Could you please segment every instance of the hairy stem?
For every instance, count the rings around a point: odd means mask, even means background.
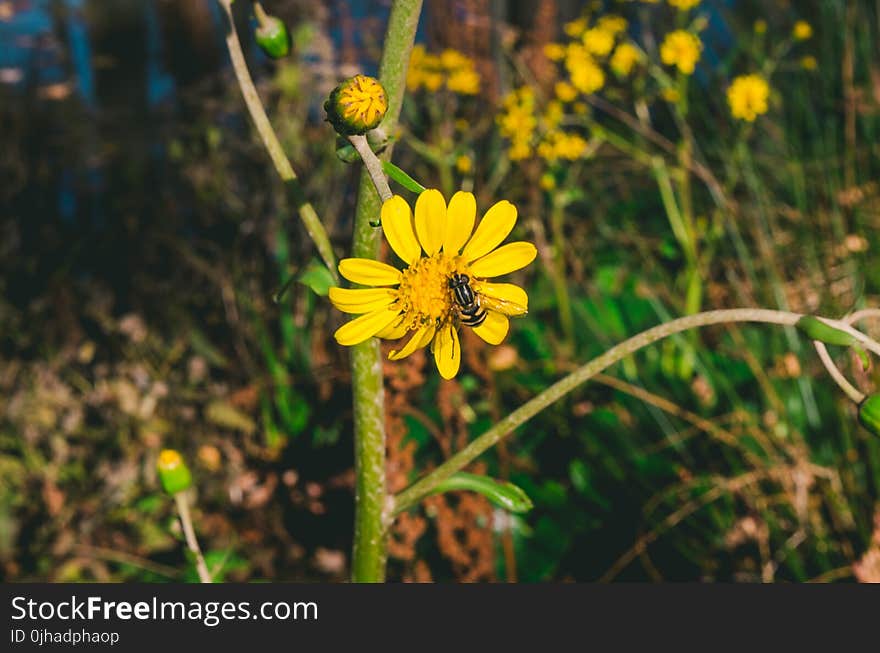
[[[385,465],[384,394],[381,356],[377,339],[373,338],[353,347],[351,354],[354,411],[355,463],[356,471],[354,536],[352,566],[352,581],[357,582],[380,582],[384,581],[387,552],[387,511],[389,499],[386,488]],[[379,67],[379,79],[385,89],[390,104],[381,126],[390,136],[394,132],[402,104],[407,66],[414,39],[423,0],[395,0],[391,8],[383,53]],[[355,221],[352,253],[354,257],[377,259],[379,254],[379,230],[370,225],[380,214],[380,197],[369,173],[365,170],[361,175]],[[391,150],[389,146],[382,155],[389,158]]]
[[[434,470],[395,497],[393,513],[397,514],[413,506],[430,494],[439,483],[469,464],[488,449],[507,436],[539,412],[620,360],[651,344],[675,334],[695,328],[719,324],[742,322],[755,322],[788,326],[793,326],[802,316],[796,313],[771,310],[745,308],[704,312],[680,318],[649,329],[615,346],[554,384],[514,411]],[[854,335],[865,347],[876,354],[880,353],[880,345],[842,322],[825,320],[831,325]]]
[[[392,193],[386,177],[383,171],[381,161],[372,150],[365,135],[350,135],[348,139],[355,149],[363,162],[365,170],[376,190],[382,202],[386,201],[392,197]]]
[[[293,203],[308,234],[334,278],[338,281],[335,256],[326,230],[313,206],[306,199],[300,182],[273,129],[249,72],[237,33],[231,8],[233,0],[217,0],[225,13],[227,21],[227,29],[225,39],[234,71],[249,113],[260,137],[278,173],[285,185],[290,199]]]

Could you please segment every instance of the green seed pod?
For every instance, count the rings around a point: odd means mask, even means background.
[[[874,394],[866,397],[859,405],[858,415],[860,423],[874,435],[880,436],[880,395]]]
[[[499,481],[485,476],[461,472],[454,474],[437,485],[432,494],[436,494],[456,490],[464,490],[473,491],[483,495],[496,506],[515,513],[522,513],[527,512],[533,508],[533,504],[528,496],[521,488],[509,482]]]
[[[363,75],[357,75],[344,81],[334,88],[324,105],[327,119],[339,134],[345,136],[363,134],[379,126],[387,111],[388,105],[386,92],[377,79]]]
[[[273,59],[279,59],[284,57],[290,52],[291,46],[291,40],[290,35],[286,26],[282,20],[274,16],[267,16],[264,12],[262,17],[258,14],[258,25],[255,31],[255,38],[257,43],[266,55]]]
[[[834,327],[815,317],[806,315],[800,318],[797,322],[795,326],[809,338],[826,344],[844,346],[852,346],[857,344],[857,341],[853,335]]]
[[[171,449],[166,449],[160,452],[157,462],[157,471],[164,490],[171,496],[188,489],[192,483],[192,479],[190,471],[179,452]]]

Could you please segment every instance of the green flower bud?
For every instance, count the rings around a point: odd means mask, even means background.
[[[255,4],[255,11],[258,21],[258,26],[255,31],[256,42],[266,55],[274,59],[279,59],[285,57],[291,49],[291,39],[287,28],[282,20],[274,16],[266,15],[259,4]]]
[[[880,395],[874,394],[866,397],[859,405],[858,415],[860,423],[874,435],[880,436]]]
[[[365,133],[379,126],[387,111],[388,105],[386,92],[377,79],[362,75],[357,75],[344,81],[333,89],[324,105],[328,120],[339,134],[345,136]]]
[[[166,449],[160,452],[157,463],[157,471],[164,490],[170,495],[174,495],[187,489],[192,485],[192,479],[190,471],[179,452],[171,449]]]

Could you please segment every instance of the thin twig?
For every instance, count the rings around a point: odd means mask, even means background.
[[[307,233],[315,245],[319,254],[338,283],[338,277],[335,255],[326,230],[312,204],[306,200],[301,184],[273,129],[249,72],[237,33],[231,7],[233,0],[217,0],[224,11],[227,19],[226,43],[235,74],[247,107],[259,135],[278,173],[288,190]]]
[[[383,171],[381,162],[372,150],[365,135],[350,135],[348,139],[357,151],[371,179],[382,202],[386,201],[392,197],[392,193],[387,179]]]
[[[793,312],[746,308],[704,312],[676,319],[647,330],[615,346],[554,384],[511,413],[430,473],[397,495],[392,514],[398,514],[414,505],[427,495],[441,482],[464,467],[539,412],[613,364],[647,346],[672,335],[698,327],[735,322],[756,322],[793,327],[802,316]],[[826,323],[851,334],[868,349],[880,356],[880,345],[860,332],[839,321],[825,319]]]

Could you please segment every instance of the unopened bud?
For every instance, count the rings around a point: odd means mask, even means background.
[[[160,480],[164,490],[170,495],[174,495],[187,489],[192,485],[192,479],[190,471],[183,459],[180,453],[172,449],[166,449],[160,452],[157,462],[157,469]]]
[[[291,39],[286,25],[280,18],[266,14],[259,3],[255,3],[254,7],[258,22],[255,32],[256,42],[266,55],[274,59],[279,59],[285,57],[291,49]]]
[[[377,127],[385,116],[388,107],[387,94],[377,79],[363,75],[357,75],[344,81],[334,88],[324,105],[328,120],[339,134],[345,136],[365,133]]]

